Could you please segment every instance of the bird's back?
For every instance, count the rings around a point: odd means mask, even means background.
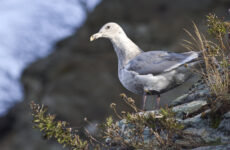
[[[144,52],[140,54],[130,61],[123,69],[119,71],[119,78],[124,87],[125,87],[132,92],[138,94],[144,94],[144,90],[152,91],[156,92],[161,93],[165,92],[183,83],[190,78],[192,73],[182,64],[189,63],[195,60],[198,56],[197,52],[176,53],[172,53],[164,51],[150,51],[148,52]]]
[[[186,63],[190,63],[188,62],[193,61],[197,58],[198,58],[198,53],[196,52],[190,51],[192,52],[179,53],[175,53],[164,51],[148,51],[150,52],[145,52],[141,53],[134,58],[135,59],[130,60],[126,67],[127,70],[134,71],[141,75],[150,74],[156,75],[161,74],[165,72],[170,71]]]

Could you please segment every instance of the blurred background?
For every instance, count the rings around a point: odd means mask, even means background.
[[[111,21],[119,23],[124,29],[128,36],[144,50],[164,49],[170,51],[181,52],[186,50],[180,44],[183,39],[187,38],[183,30],[185,28],[192,32],[192,20],[196,23],[201,30],[205,31],[205,15],[211,12],[215,12],[218,16],[222,16],[228,19],[230,18],[227,11],[230,6],[230,0],[147,0],[143,1],[139,0],[32,0],[0,0],[0,48],[0,150],[39,150],[44,149],[55,150],[64,149],[53,141],[47,141],[43,140],[40,132],[36,130],[32,129],[31,117],[28,104],[32,101],[45,104],[49,106],[49,111],[57,114],[58,119],[62,119],[68,121],[73,127],[80,127],[84,126],[83,118],[87,117],[91,122],[96,123],[103,121],[105,117],[113,114],[109,107],[110,102],[115,102],[120,110],[128,110],[127,106],[123,103],[119,96],[120,93],[125,93],[136,100],[137,105],[141,105],[141,97],[131,93],[122,87],[118,79],[117,72],[117,59],[111,44],[108,40],[101,39],[91,43],[89,41],[89,36],[98,31],[103,24]],[[183,86],[162,95],[162,106],[188,90],[192,81],[190,81]],[[148,97],[149,109],[153,107],[153,97]]]

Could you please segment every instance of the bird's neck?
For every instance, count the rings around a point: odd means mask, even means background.
[[[123,35],[121,36],[112,38],[111,41],[113,45],[113,46],[118,58],[118,65],[119,69],[123,68],[128,62],[139,54],[143,52],[140,48],[125,35]]]

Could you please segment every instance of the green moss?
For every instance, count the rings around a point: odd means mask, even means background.
[[[222,138],[218,138],[214,141],[211,141],[206,143],[205,145],[212,146],[221,145],[222,144],[221,139]]]
[[[222,120],[220,116],[214,116],[216,117],[211,117],[211,127],[215,129],[218,128],[219,125],[221,121]]]

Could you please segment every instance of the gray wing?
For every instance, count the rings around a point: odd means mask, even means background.
[[[137,72],[137,73],[142,75],[147,74],[151,74],[155,75],[172,70],[178,67],[195,59],[198,58],[198,53],[193,51],[184,53],[175,53],[163,51],[148,51],[150,52],[145,52],[140,54],[130,61],[128,63],[126,66],[127,71],[128,70]]]

